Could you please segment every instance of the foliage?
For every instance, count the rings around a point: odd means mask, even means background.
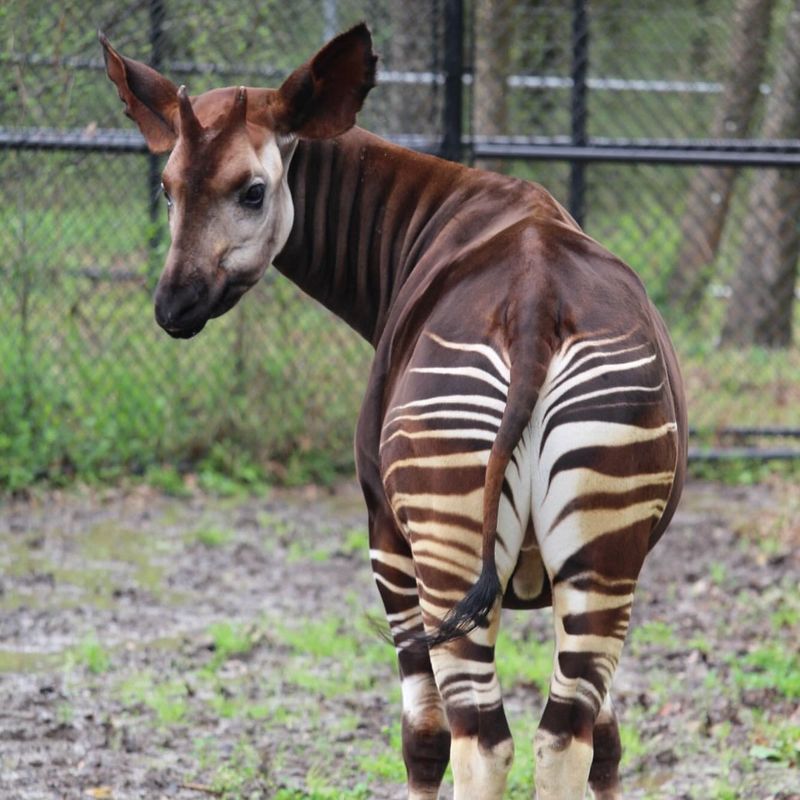
[[[266,483],[328,482],[353,467],[351,434],[369,363],[369,347],[281,279],[272,278],[195,341],[174,343],[154,328],[150,298],[168,240],[163,210],[153,212],[149,171],[164,163],[140,154],[8,150],[0,161],[0,279],[0,489],[15,491],[39,481],[116,480],[124,473],[145,474],[149,482],[177,495],[186,492],[184,474],[195,471],[202,487],[224,496],[259,489]],[[601,164],[587,167],[587,231],[633,267],[671,323],[686,378],[692,424],[703,435],[727,424],[797,424],[800,350],[719,349],[718,340],[726,303],[724,293],[741,251],[741,225],[729,224],[713,269],[715,279],[696,317],[671,306],[667,280],[681,244],[680,224],[689,176],[686,167]],[[36,0],[22,0],[0,7],[0,44],[14,66],[0,72],[0,125],[4,127],[58,127],[76,130],[117,129],[126,126],[116,94],[100,69],[95,30],[102,27],[129,56],[147,59],[153,49],[147,3],[131,3],[123,15],[111,0],[88,4],[75,0],[47,8]],[[723,79],[728,54],[730,2],[679,0],[663,7],[632,10],[616,0],[592,3],[591,77],[713,82]],[[323,41],[327,23],[317,1],[296,12],[273,0],[235,9],[228,0],[215,0],[196,10],[182,0],[171,7],[159,46],[164,63],[199,61],[223,66],[226,83],[275,84]],[[587,126],[591,137],[704,137],[714,114],[716,95],[708,92],[591,90]],[[562,4],[515,3],[509,13],[512,40],[507,59],[513,74],[569,75],[570,10]],[[570,89],[534,90],[513,86],[509,91],[509,135],[568,135]],[[392,3],[355,1],[336,5],[338,27],[369,18],[386,65],[402,69],[394,50]],[[516,162],[503,166],[513,175],[542,182],[562,201],[567,200],[570,169],[566,163]],[[360,122],[380,129],[400,89],[389,82],[375,92]],[[201,68],[180,75],[194,94],[221,82],[218,70]],[[441,88],[433,84],[424,96],[434,115],[440,111]],[[777,3],[774,38],[777,43],[790,6]],[[742,219],[746,190],[737,193],[729,214],[733,221]],[[740,480],[757,480],[760,472],[743,463]],[[737,181],[745,190],[754,176],[745,170]]]

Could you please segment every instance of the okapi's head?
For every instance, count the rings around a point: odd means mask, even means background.
[[[121,56],[100,33],[108,76],[115,84],[128,116],[135,120],[153,153],[171,152],[162,175],[172,242],[155,294],[155,314],[158,324],[174,337],[187,338],[198,333],[209,319],[225,313],[259,280],[268,265],[287,243],[295,215],[287,180],[290,161],[299,138],[333,138],[351,128],[367,94],[374,84],[376,61],[368,28],[362,23],[329,42],[318,54],[290,75],[279,89],[235,87],[213,90],[193,97],[146,64]]]

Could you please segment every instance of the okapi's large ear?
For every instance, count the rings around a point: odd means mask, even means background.
[[[331,40],[308,62],[293,72],[278,90],[272,110],[276,128],[280,133],[297,135],[303,138],[321,139],[334,137],[351,128],[367,94],[374,87],[377,57],[373,52],[370,30],[363,22]]]
[[[103,47],[106,70],[109,78],[116,85],[119,96],[125,105],[125,114],[136,122],[150,150],[155,153],[165,152],[173,147],[177,138],[178,98],[177,87],[155,70],[141,62],[121,56],[111,45],[103,33],[98,31],[98,37]]]

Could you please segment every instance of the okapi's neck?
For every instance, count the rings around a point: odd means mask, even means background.
[[[289,184],[294,204],[294,223],[288,242],[274,262],[276,267],[307,293],[335,313],[374,345],[378,341],[393,301],[403,283],[466,198],[476,192],[465,176],[473,172],[458,165],[398,147],[357,127],[334,140],[300,141],[290,167]]]

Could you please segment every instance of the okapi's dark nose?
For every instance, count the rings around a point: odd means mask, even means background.
[[[156,321],[164,330],[174,336],[189,336],[199,331],[207,321],[206,300],[209,290],[203,282],[191,282],[185,285],[165,284],[159,283],[154,298]]]

